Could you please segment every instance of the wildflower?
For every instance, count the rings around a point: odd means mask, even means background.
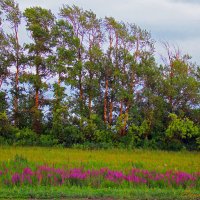
[[[15,173],[12,177],[12,182],[14,185],[20,182],[20,175],[17,173]]]

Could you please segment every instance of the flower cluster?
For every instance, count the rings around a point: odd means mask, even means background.
[[[76,168],[72,169],[51,167],[46,165],[42,165],[35,168],[34,170],[28,167],[23,168],[20,172],[14,172],[7,169],[6,168],[0,171],[0,176],[1,184],[18,185],[50,185],[54,186],[63,185],[89,185],[95,187],[99,187],[105,184],[111,184],[118,185],[127,184],[131,186],[144,185],[151,187],[189,187],[200,187],[200,173],[194,173],[190,174],[185,172],[177,171],[167,171],[163,173],[152,171],[138,169],[134,169],[127,171],[119,171],[113,170],[106,168],[102,168],[98,170],[93,169],[89,170],[82,168]]]

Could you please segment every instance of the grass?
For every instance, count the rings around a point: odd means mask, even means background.
[[[35,165],[40,164],[44,164],[60,166],[66,165],[69,167],[77,167],[84,166],[86,169],[107,167],[111,169],[122,170],[136,168],[151,170],[162,171],[170,170],[177,171],[175,170],[184,171],[190,173],[200,171],[200,152],[190,152],[186,151],[180,152],[155,151],[143,150],[119,150],[115,149],[109,150],[81,150],[75,149],[53,148],[29,147],[12,147],[2,146],[0,149],[0,163],[5,162],[9,165],[9,162],[11,166],[17,155],[28,160],[28,163]],[[162,188],[132,187],[134,188],[126,187],[108,188],[102,187],[97,189],[86,186],[81,187],[79,186],[52,186],[54,187],[46,186],[33,186],[11,187],[5,186],[0,188],[0,199],[80,199],[126,199],[149,200],[158,199],[163,200],[167,199],[188,200],[196,200],[200,199],[200,192],[196,189],[166,188]]]
[[[200,152],[190,152],[186,151],[182,152],[155,151],[143,150],[116,150],[118,149],[110,150],[85,150],[54,148],[28,147],[0,147],[0,162],[13,160],[17,154],[25,158],[30,162],[36,163],[40,163],[53,164],[59,166],[67,165],[70,167],[79,167],[83,165],[89,169],[94,168],[98,169],[102,167],[107,167],[111,169],[129,169],[133,167],[143,169],[154,170],[158,171],[175,170],[190,172],[188,173],[200,171]]]
[[[39,186],[41,187],[32,187],[34,188],[26,187],[20,187],[22,188],[17,187],[12,189],[6,188],[0,188],[0,199],[39,199],[69,199],[67,198],[80,199],[84,198],[93,199],[126,199],[149,200],[153,200],[157,199],[162,200],[166,200],[170,199],[171,200],[175,199],[180,200],[198,200],[200,197],[200,192],[195,190],[187,191],[179,189],[174,190],[174,189],[169,190],[169,189],[155,189],[140,188],[134,189],[107,188],[93,189],[95,188],[85,187],[82,188],[78,187],[45,187]]]

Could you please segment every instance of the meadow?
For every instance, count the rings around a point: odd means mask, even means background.
[[[103,167],[107,167],[111,169],[116,169],[116,170],[137,168],[151,170],[155,170],[161,172],[168,170],[181,171],[188,172],[188,173],[200,171],[200,153],[198,152],[180,151],[182,152],[164,151],[142,150],[138,149],[134,150],[115,149],[107,150],[86,150],[76,149],[56,148],[34,147],[0,147],[0,162],[13,160],[16,155],[21,156],[31,163],[46,164],[60,166],[67,165],[70,167],[78,167],[83,166],[88,169],[94,168],[95,169],[99,169]]]
[[[93,198],[110,198],[119,199],[123,198],[130,199],[170,199],[200,199],[200,153],[184,151],[180,152],[157,151],[143,150],[121,150],[117,149],[107,150],[86,150],[58,148],[30,147],[0,147],[0,198]]]

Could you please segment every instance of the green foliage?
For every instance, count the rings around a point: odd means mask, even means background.
[[[154,43],[149,32],[142,30],[138,25],[118,21],[111,17],[100,19],[91,11],[84,10],[76,6],[65,5],[60,9],[59,18],[55,17],[51,10],[39,7],[26,8],[23,14],[26,24],[26,29],[31,39],[29,43],[24,44],[17,38],[21,38],[20,32],[22,15],[18,4],[13,0],[0,0],[0,131],[0,143],[20,145],[33,145],[50,146],[59,145],[67,147],[76,146],[87,148],[110,148],[114,147],[133,148],[137,147],[144,148],[154,148],[177,150],[185,148],[196,151],[199,147],[200,122],[200,68],[190,61],[190,55],[181,55],[179,50],[172,50],[169,45],[165,44],[168,56],[165,63],[158,67],[154,54]],[[10,70],[13,66],[16,70]],[[8,31],[7,22],[10,26]]]
[[[8,39],[6,35],[0,27],[0,88],[1,88],[3,82],[9,74],[8,67],[10,64],[10,62],[8,58],[9,56],[8,48],[9,44]],[[0,25],[1,27],[1,16],[0,18]]]
[[[157,199],[164,200],[172,199],[181,200],[198,200],[199,195],[199,191],[194,189],[190,190],[178,189],[173,189],[169,188],[165,189],[155,188],[151,189],[143,188],[117,188],[103,187],[98,189],[89,187],[91,186],[85,187],[74,186],[70,187],[66,186],[61,187],[42,186],[38,187],[22,187],[4,188],[0,188],[0,198],[5,199],[63,199],[120,199],[124,199],[153,200]]]
[[[195,125],[193,121],[192,121],[187,118],[182,119],[180,118],[175,114],[172,113],[168,116],[170,117],[170,121],[168,126],[165,132],[167,138],[165,139],[170,140],[166,143],[170,143],[167,146],[168,149],[179,150],[186,147],[189,143],[191,150],[193,147],[193,149],[197,148],[194,146],[198,145],[198,138],[200,134],[200,132],[199,127]],[[195,141],[196,139],[196,143],[195,145]],[[193,146],[192,144],[193,142]]]
[[[34,131],[27,128],[23,128],[25,129],[19,130],[15,133],[15,138],[14,145],[27,146],[32,146],[37,145],[38,141],[38,137],[36,133]]]
[[[94,141],[94,134],[97,129],[97,123],[96,125],[95,121],[97,117],[97,115],[91,115],[91,118],[90,119],[84,118],[82,124],[83,122],[83,133],[85,138],[90,141]]]
[[[4,137],[9,138],[9,135],[12,133],[10,133],[12,128],[9,122],[8,116],[7,115],[5,111],[4,112],[0,112],[0,135]]]
[[[200,149],[200,138],[199,136],[196,140],[197,146],[198,144],[198,149]]]
[[[52,147],[58,145],[58,140],[56,139],[51,135],[42,135],[44,134],[40,135],[39,142],[38,142],[40,146],[48,147]]]
[[[17,162],[15,163],[22,164],[27,164],[28,162],[26,158],[21,155],[16,154],[13,161],[15,162],[13,163]]]
[[[172,112],[169,116],[171,120],[166,131],[166,136],[170,138],[185,139],[187,138],[188,139],[190,138],[199,136],[200,132],[198,127],[194,125],[194,123],[190,120],[188,118],[180,119],[176,114],[172,114]]]
[[[114,138],[113,135],[112,131],[108,129],[106,130],[97,130],[99,129],[95,130],[94,135],[94,141],[97,143],[103,143],[112,144]]]
[[[62,131],[58,132],[57,131],[56,137],[58,138],[58,142],[64,146],[66,147],[70,147],[74,144],[78,144],[83,142],[84,140],[83,133],[81,132],[80,131],[77,127],[68,125],[69,126],[64,127]]]

